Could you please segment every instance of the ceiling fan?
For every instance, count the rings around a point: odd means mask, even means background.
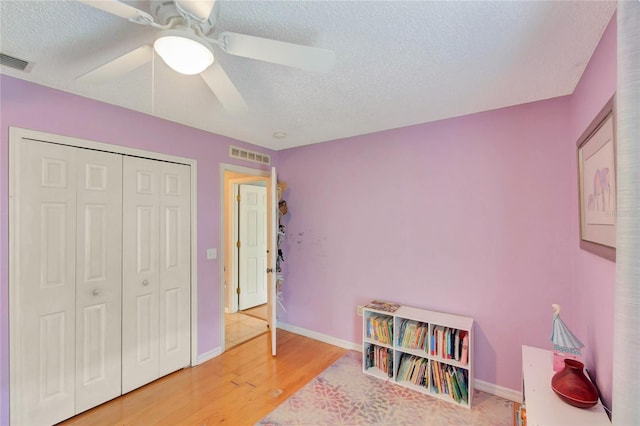
[[[316,72],[327,72],[332,69],[335,61],[335,55],[333,51],[237,33],[223,31],[214,36],[216,32],[215,24],[211,16],[216,0],[151,0],[151,14],[116,0],[78,0],[78,1],[138,24],[151,26],[159,30],[154,45],[143,45],[108,62],[78,77],[77,80],[89,82],[102,81],[119,77],[147,63],[152,60],[154,50],[171,68],[180,73],[190,75],[199,74],[224,107],[231,112],[239,112],[247,109],[246,103],[229,77],[214,58],[214,45],[227,54],[259,60]]]

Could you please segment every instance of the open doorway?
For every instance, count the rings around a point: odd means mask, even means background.
[[[223,308],[221,333],[224,342],[223,351],[231,348],[269,331],[267,316],[267,204],[267,184],[269,176],[268,172],[235,166],[223,165],[222,171],[223,175],[223,259]]]

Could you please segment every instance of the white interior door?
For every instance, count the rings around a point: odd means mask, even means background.
[[[12,317],[18,323],[12,325],[12,344],[20,347],[11,349],[13,354],[20,354],[20,360],[11,368],[12,394],[11,423],[16,424],[32,424],[55,423],[74,415],[75,340],[76,208],[76,168],[74,148],[25,140],[15,146],[17,153],[16,191],[15,228],[11,230],[17,243],[16,263],[18,286],[13,288],[18,294],[12,294]]]
[[[277,177],[276,168],[272,166],[269,182],[269,211],[268,218],[269,222],[268,239],[268,246],[269,250],[268,257],[268,320],[271,336],[272,355],[276,356],[276,335],[277,321],[276,316],[277,294],[276,284],[277,284],[276,270],[277,248],[277,237],[279,221],[279,215],[277,195]]]
[[[161,172],[160,207],[160,295],[159,311],[160,327],[159,331],[160,345],[159,375],[162,376],[189,365],[190,361],[190,289],[191,283],[190,261],[191,257],[190,222],[190,170],[189,166],[172,163],[159,163]]]
[[[159,377],[159,303],[160,299],[159,246],[159,208],[160,162],[134,157],[123,157],[123,250],[122,357],[122,392],[126,393]]]
[[[239,187],[240,196],[239,221],[239,240],[240,244],[239,251],[239,309],[244,310],[267,302],[267,220],[266,216],[267,194],[266,187],[242,183]]]
[[[76,149],[77,185],[76,292],[76,318],[75,349],[76,363],[75,386],[76,414],[121,395],[121,332],[122,240],[122,155],[83,149]]]

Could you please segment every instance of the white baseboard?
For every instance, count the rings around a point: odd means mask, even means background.
[[[221,347],[217,347],[212,350],[204,353],[197,356],[196,365],[198,365],[218,356],[222,353]]]
[[[475,379],[474,384],[475,389],[503,398],[516,402],[522,402],[522,396],[521,392],[517,391],[481,380]]]
[[[360,352],[362,352],[362,346],[358,344],[317,332],[285,323],[277,322],[277,327],[287,331],[307,337],[343,348]]]
[[[343,348],[360,352],[362,352],[362,345],[351,342],[300,327],[294,326],[286,323],[278,322],[278,327],[284,330]],[[517,391],[481,380],[474,379],[475,389],[500,397],[516,402],[522,402],[522,396],[521,392]]]

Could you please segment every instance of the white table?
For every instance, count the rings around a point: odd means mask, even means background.
[[[526,408],[527,426],[565,426],[574,425],[578,426],[605,425],[612,425],[601,402],[590,408],[585,409],[572,406],[561,400],[554,392],[551,387],[551,380],[555,372],[553,368],[553,355],[551,351],[523,345],[522,350],[523,378],[523,398]]]

